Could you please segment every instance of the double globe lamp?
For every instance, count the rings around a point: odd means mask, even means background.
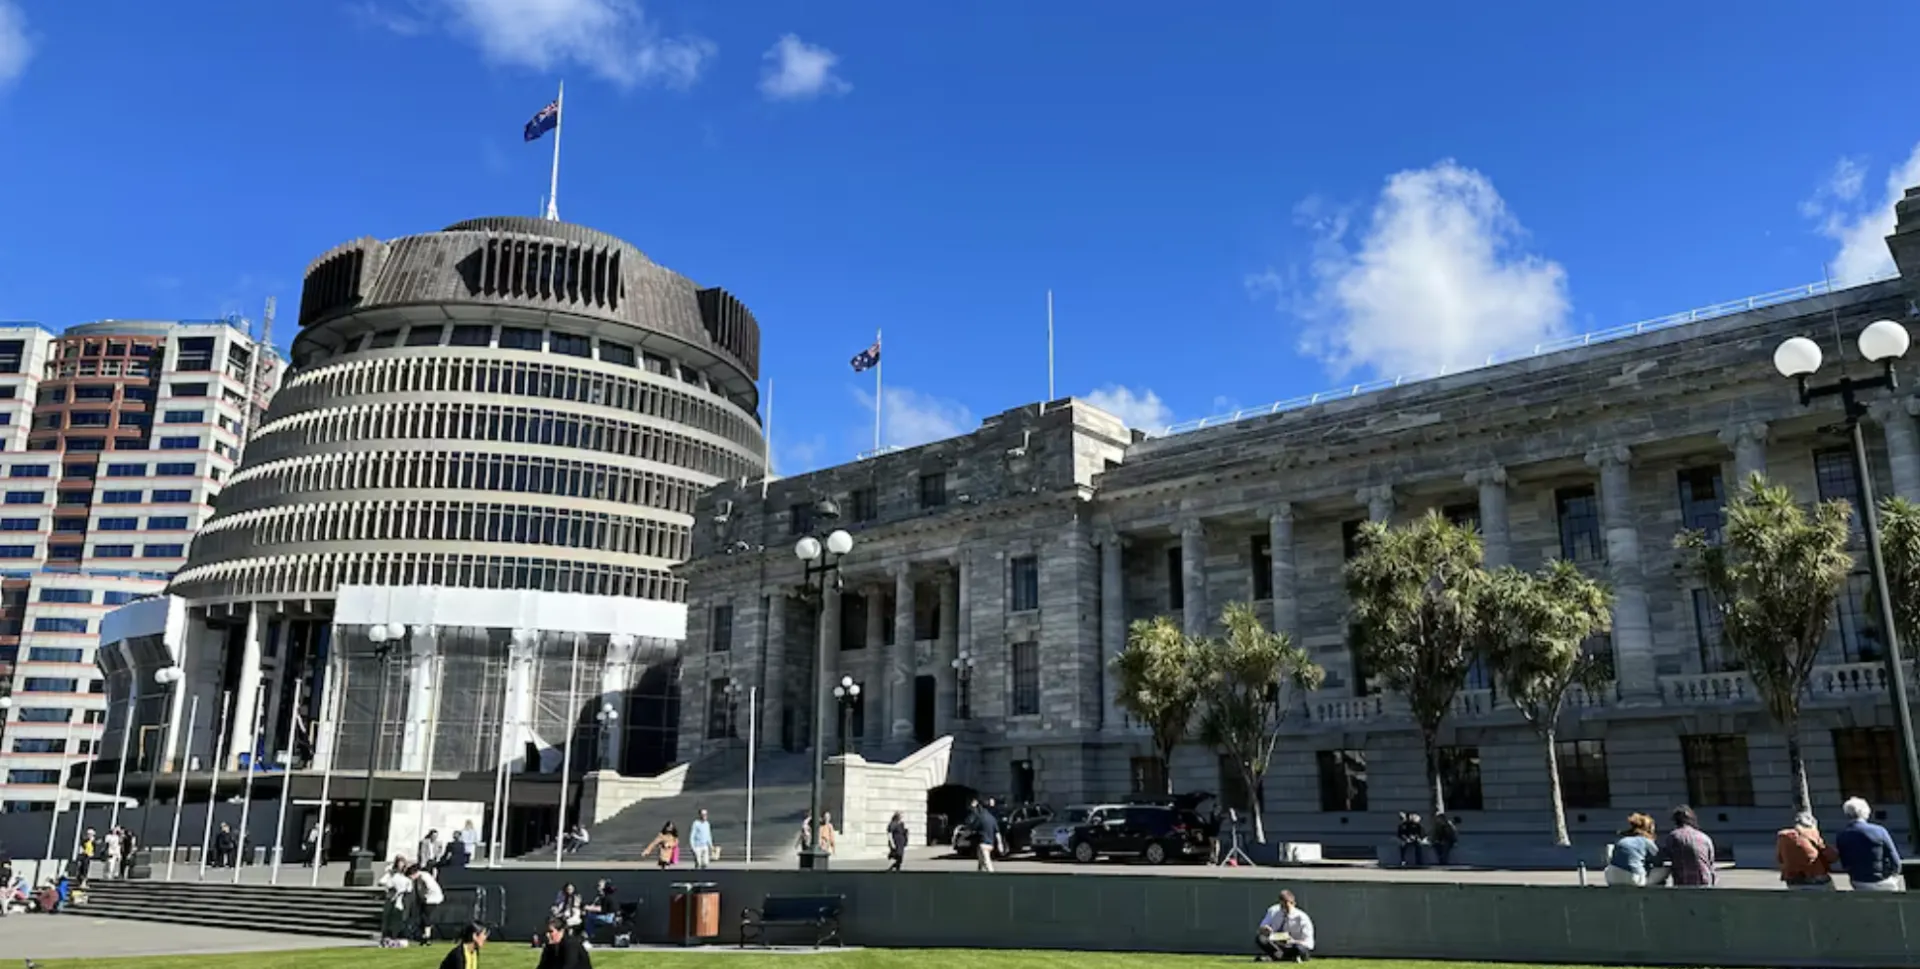
[[[799,857],[802,869],[823,869],[826,865],[826,857],[819,846],[821,807],[821,793],[825,760],[825,749],[822,744],[825,731],[826,642],[823,634],[815,646],[815,687],[813,691],[812,734],[815,751],[809,798],[809,838]],[[824,604],[827,576],[838,572],[838,560],[852,551],[855,543],[853,537],[844,529],[834,529],[822,540],[811,535],[802,536],[794,545],[794,554],[802,562],[804,583],[810,591],[817,590]],[[816,518],[830,521],[838,517],[838,509],[828,498],[816,504]]]

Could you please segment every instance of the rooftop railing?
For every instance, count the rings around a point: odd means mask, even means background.
[[[1405,375],[1347,386],[1224,414],[1177,423],[1147,433],[1154,437],[1170,436],[1345,399],[1349,399],[1405,385],[1519,360],[1631,337],[1840,291],[1858,285],[1868,285],[1898,276],[1892,272],[1856,284],[1840,285],[1821,282],[1733,300],[1666,316],[1534,345],[1530,350],[1489,355],[1484,362],[1422,374]]]

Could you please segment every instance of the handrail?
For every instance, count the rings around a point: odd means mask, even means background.
[[[1152,437],[1164,437],[1298,409],[1337,400],[1349,399],[1399,386],[1590,345],[1607,342],[1822,295],[1850,288],[1823,281],[1730,301],[1626,325],[1541,343],[1526,352],[1491,355],[1482,363],[1459,368],[1360,383],[1223,414],[1177,423],[1147,433]],[[1898,272],[1877,276],[1854,285],[1867,285],[1898,277]]]

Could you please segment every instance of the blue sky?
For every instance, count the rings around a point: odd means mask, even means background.
[[[1058,393],[1091,396],[1147,427],[1524,348],[1548,339],[1838,276],[1863,279],[1891,268],[1882,243],[1899,185],[1920,183],[1920,120],[1899,38],[1920,35],[1920,7],[1900,2],[1748,3],[1737,6],[1654,3],[1293,4],[1226,0],[1187,5],[1108,0],[936,3],[628,0],[0,0],[0,169],[10,230],[0,237],[0,317],[61,326],[96,318],[250,316],[273,294],[290,326],[304,265],[327,247],[360,235],[396,236],[479,215],[537,213],[547,176],[548,143],[522,144],[521,124],[568,81],[560,214],[629,239],[665,266],[739,294],[763,325],[765,376],[776,384],[776,463],[787,473],[841,461],[872,446],[871,380],[850,373],[847,360],[885,327],[887,442],[904,446],[957,432],[1046,393],[1045,291],[1055,291]]]

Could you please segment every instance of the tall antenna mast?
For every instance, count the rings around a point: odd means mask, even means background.
[[[270,295],[266,299],[260,330],[255,340],[248,382],[247,422],[244,431],[242,449],[258,432],[264,420],[272,389],[273,378],[270,357],[273,353],[272,332],[277,306],[276,298]]]

